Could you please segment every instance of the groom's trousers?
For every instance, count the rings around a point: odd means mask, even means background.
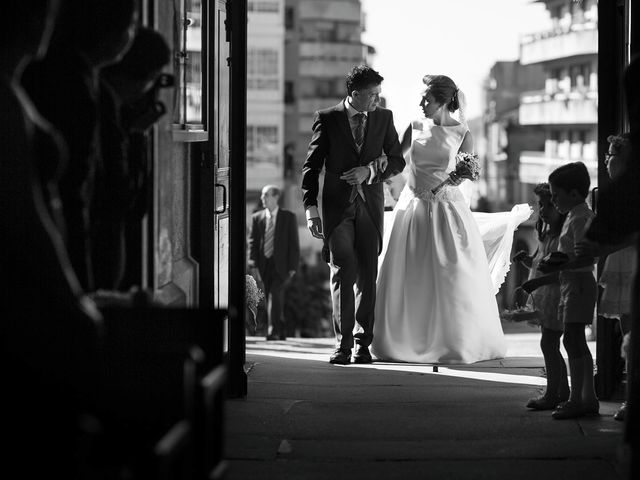
[[[331,233],[328,242],[330,257],[331,287],[333,310],[333,320],[337,343],[336,348],[350,354],[355,339],[356,344],[367,347],[372,343],[373,332],[378,253],[378,232],[368,212],[367,207],[359,195],[353,201],[344,212],[341,221]]]

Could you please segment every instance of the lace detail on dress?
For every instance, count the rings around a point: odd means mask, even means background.
[[[407,188],[403,189],[402,195],[405,195],[409,198],[417,198],[428,201],[464,201],[464,197],[457,187],[448,185],[441,189],[435,196],[431,191],[433,187],[415,187],[407,186]]]

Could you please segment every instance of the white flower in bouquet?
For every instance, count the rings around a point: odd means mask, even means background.
[[[465,152],[461,152],[456,155],[456,160],[457,162],[454,171],[450,172],[448,178],[430,191],[435,195],[443,188],[447,185],[454,185],[454,182],[459,179],[468,179],[474,181],[479,180],[481,169],[478,158],[478,155]]]
[[[249,275],[245,275],[246,283],[246,306],[252,313],[255,321],[257,313],[257,307],[264,297],[264,293],[259,289],[255,280],[253,276]]]

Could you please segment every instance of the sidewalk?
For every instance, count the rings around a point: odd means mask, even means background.
[[[467,365],[440,367],[436,373],[431,365],[379,363],[368,365],[335,366],[327,363],[334,343],[332,339],[292,339],[281,342],[267,342],[255,336],[247,339],[247,363],[249,367],[249,393],[245,400],[229,400],[226,404],[226,454],[230,467],[228,479],[390,479],[564,479],[624,479],[619,460],[622,443],[623,424],[611,418],[620,402],[601,402],[601,416],[563,422],[552,419],[549,412],[532,412],[523,407],[527,399],[538,394],[544,384],[542,359],[537,344],[540,335],[524,328],[521,332],[508,334],[509,350],[505,359]]]

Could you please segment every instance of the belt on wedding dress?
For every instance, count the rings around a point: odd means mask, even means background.
[[[409,186],[409,192],[413,197],[425,200],[444,200],[451,201],[464,199],[460,190],[456,187],[450,186],[446,186],[434,195],[431,190],[436,186],[428,187],[413,187]]]

